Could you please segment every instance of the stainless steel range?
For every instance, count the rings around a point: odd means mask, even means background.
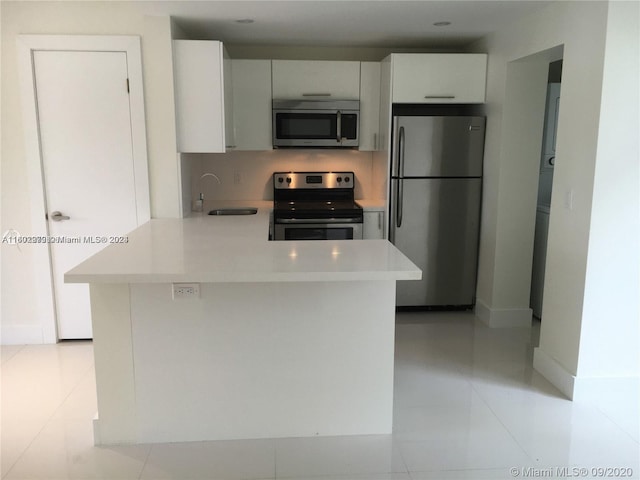
[[[355,178],[353,172],[278,172],[273,174],[274,196],[274,240],[327,240],[362,239],[363,209],[354,201],[354,190]]]

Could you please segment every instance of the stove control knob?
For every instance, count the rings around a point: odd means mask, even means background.
[[[284,180],[283,177],[278,177],[277,181],[279,182],[277,183],[283,183]]]
[[[290,184],[292,180],[290,177],[287,177],[286,180],[287,184]]]
[[[338,183],[341,183],[342,181],[342,177],[338,176],[336,179]]]
[[[346,176],[348,177],[345,177],[344,181],[348,183],[349,181],[350,183],[350,177]]]

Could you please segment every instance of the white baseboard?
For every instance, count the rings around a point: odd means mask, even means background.
[[[532,310],[529,308],[519,308],[499,309],[489,308],[482,300],[477,300],[475,307],[476,316],[484,323],[491,328],[514,327],[530,327],[532,320]]]
[[[619,392],[637,392],[640,387],[640,377],[636,376],[614,377],[615,376],[597,377],[581,377],[573,375],[569,372],[554,359],[538,346],[534,351],[534,355],[533,364],[534,368],[567,397],[575,402],[597,402],[602,396],[604,392],[610,392],[614,391]]]
[[[540,348],[541,347],[534,348],[533,367],[568,398],[573,399],[575,380],[575,376],[564,369],[559,363]]]
[[[102,444],[101,440],[100,429],[99,415],[97,412],[92,421],[93,426],[94,446],[98,446]]]
[[[0,344],[5,345],[36,345],[45,343],[44,340],[42,326],[38,324],[39,325],[2,325],[0,328]]]

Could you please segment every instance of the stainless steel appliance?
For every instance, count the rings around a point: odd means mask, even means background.
[[[325,147],[338,148],[345,147],[352,148],[358,146],[359,117],[359,100],[272,100],[272,130],[274,147],[301,147],[310,148]]]
[[[282,172],[273,174],[274,198],[273,223],[273,240],[325,240],[362,239],[363,209],[354,200],[354,188],[355,180],[353,172]]]
[[[423,271],[422,281],[397,281],[397,305],[403,307],[417,306],[426,307],[471,307],[475,302],[475,294],[481,197],[485,121],[484,117],[432,116],[395,116],[393,120],[393,141],[391,173],[390,227],[389,239]]]

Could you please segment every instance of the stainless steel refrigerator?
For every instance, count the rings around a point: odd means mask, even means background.
[[[466,116],[394,116],[393,121],[393,140],[391,172],[389,239],[423,271],[422,281],[397,281],[396,305],[403,307],[417,306],[428,307],[471,307],[475,302],[484,143],[485,118]]]

